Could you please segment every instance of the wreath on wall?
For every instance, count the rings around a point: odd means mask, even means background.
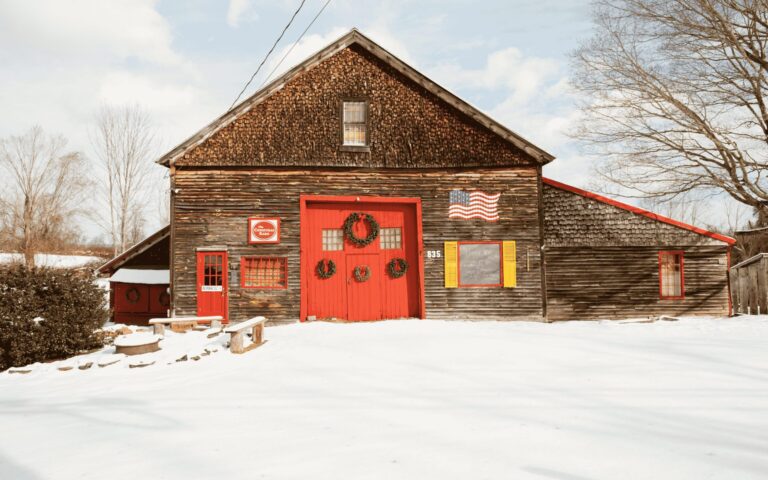
[[[401,258],[394,258],[387,263],[387,268],[389,275],[393,278],[399,278],[405,275],[408,269],[408,264],[405,259]]]
[[[354,278],[359,282],[364,282],[369,279],[371,275],[371,268],[365,265],[361,266],[356,266],[353,272]]]
[[[368,245],[374,241],[379,235],[379,225],[373,216],[369,214],[355,212],[350,214],[345,221],[343,227],[344,234],[349,241],[358,246],[363,247]],[[362,219],[369,224],[369,234],[364,238],[360,238],[355,235],[353,229],[354,225]]]
[[[160,292],[158,300],[161,306],[166,307],[170,306],[170,297],[167,291],[164,290]]]
[[[336,272],[336,265],[334,261],[330,260],[323,259],[318,262],[316,268],[316,272],[319,277],[323,279],[327,279],[333,276]]]
[[[126,299],[129,303],[134,304],[138,303],[140,299],[141,295],[139,291],[136,287],[132,287],[126,291],[125,296]]]

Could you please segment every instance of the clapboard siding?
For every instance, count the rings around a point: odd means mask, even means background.
[[[229,252],[229,268],[239,270],[239,258],[244,255],[284,256],[288,258],[288,290],[242,290],[237,282],[230,285],[230,318],[237,321],[256,315],[265,315],[276,323],[298,321],[300,304],[299,195],[421,197],[424,250],[443,250],[443,242],[451,240],[517,240],[518,287],[513,289],[495,288],[444,289],[444,260],[425,258],[425,297],[427,318],[510,319],[542,319],[542,295],[538,198],[538,170],[532,167],[499,169],[397,170],[393,169],[242,169],[178,168],[174,176],[174,187],[178,189],[173,201],[173,305],[177,315],[194,314],[196,309],[195,252],[196,247],[224,246]],[[447,215],[449,191],[455,188],[500,192],[500,221],[491,223],[480,220],[450,220]],[[249,245],[245,242],[248,216],[276,216],[281,218],[281,243],[273,245]]]
[[[728,315],[727,264],[727,246],[695,246],[671,245],[662,247],[548,247],[545,252],[548,308],[548,320],[615,319],[661,315]],[[684,250],[685,300],[659,300],[658,254],[659,250]]]

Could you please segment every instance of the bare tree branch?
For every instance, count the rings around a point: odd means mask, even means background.
[[[594,36],[573,53],[573,85],[582,95],[583,120],[574,135],[583,140],[592,152],[601,156],[597,169],[602,178],[635,191],[643,196],[669,199],[692,192],[720,191],[753,208],[763,210],[768,199],[768,188],[764,174],[768,152],[768,107],[765,96],[768,85],[768,0],[597,0],[594,12],[596,28]]]

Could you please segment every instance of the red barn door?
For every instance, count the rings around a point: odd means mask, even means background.
[[[421,291],[420,242],[417,201],[394,201],[384,198],[366,198],[364,202],[356,201],[349,202],[312,197],[315,201],[307,200],[302,213],[302,275],[305,280],[302,293],[303,317],[336,318],[354,321],[422,317]],[[378,237],[368,245],[358,246],[344,236],[343,225],[348,216],[355,212],[373,215],[380,228]],[[408,265],[406,274],[396,279],[388,273],[387,263],[394,259],[404,259]],[[336,273],[329,278],[322,278],[316,270],[320,261],[335,263]],[[354,235],[362,239],[369,234],[369,224],[361,221],[354,225]],[[362,281],[355,278],[354,271],[357,266],[370,268],[370,278]]]
[[[228,322],[228,265],[226,252],[206,252],[197,252],[197,316],[206,316],[219,315],[224,318],[224,322]]]

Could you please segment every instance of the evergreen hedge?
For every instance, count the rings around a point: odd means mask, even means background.
[[[35,362],[62,359],[103,345],[102,337],[96,332],[106,320],[108,315],[104,292],[95,285],[90,277],[70,270],[42,268],[28,268],[23,265],[0,266],[0,371],[15,366],[20,366]]]

